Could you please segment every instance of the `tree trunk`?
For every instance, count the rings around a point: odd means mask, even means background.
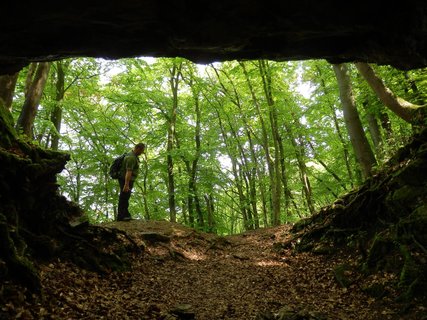
[[[205,194],[204,196],[206,204],[207,211],[208,229],[207,231],[211,232],[216,233],[215,220],[214,215],[215,209],[214,204],[214,200],[212,194]]]
[[[374,155],[364,132],[355,103],[351,86],[351,82],[348,70],[345,64],[334,64],[333,67],[338,83],[340,95],[340,99],[342,104],[344,117],[347,128],[356,157],[361,169],[363,178],[368,178],[371,174],[372,168],[376,163]]]
[[[170,71],[171,72],[171,76],[169,80],[172,92],[172,103],[170,112],[168,118],[168,124],[167,147],[167,166],[168,188],[168,195],[170,222],[176,222],[176,209],[175,192],[174,169],[174,163],[172,155],[173,146],[175,139],[176,114],[178,105],[178,92],[179,80],[181,76],[181,71],[182,63],[173,62],[174,63]]]
[[[356,67],[360,73],[364,78],[373,90],[381,101],[393,112],[398,116],[407,122],[414,123],[418,120],[416,116],[416,110],[420,108],[420,105],[413,104],[401,98],[396,96],[383,82],[375,73],[373,69],[366,63],[358,62],[360,63],[355,63]]]
[[[19,72],[12,75],[1,75],[0,77],[0,106],[3,105],[5,109],[9,111],[10,112],[12,111],[12,107],[13,97],[17,80],[19,73]],[[1,103],[2,100],[3,103]]]
[[[194,75],[192,72],[188,78],[183,79],[191,89],[194,104],[195,120],[196,123],[194,133],[194,145],[195,151],[191,161],[183,155],[182,159],[185,165],[186,171],[188,175],[188,184],[186,209],[182,211],[184,212],[188,210],[189,221],[191,226],[194,227],[195,217],[197,217],[197,225],[201,228],[205,228],[205,221],[202,208],[200,202],[198,195],[197,181],[198,167],[201,151],[201,119],[200,96],[200,92],[197,85],[194,84]],[[181,147],[177,136],[176,141],[179,150]]]
[[[238,163],[237,156],[233,157],[232,164],[232,168],[238,190],[239,197],[239,201],[242,209],[242,214],[244,222],[245,229],[248,230],[254,229],[254,225],[253,216],[250,205],[247,194],[249,191],[248,178],[246,173],[248,166],[248,161],[244,149],[242,145],[239,137],[235,128],[234,127],[235,123],[235,119],[227,115],[228,123],[231,134],[231,138],[230,140],[234,143],[237,150],[236,154],[240,155],[240,160],[241,164]]]
[[[56,64],[57,73],[56,88],[56,94],[55,101],[56,103],[52,111],[51,116],[51,121],[55,129],[56,130],[51,130],[51,148],[54,150],[58,150],[62,118],[62,108],[61,104],[63,100],[65,92],[65,76],[63,66],[63,62],[59,60]]]
[[[238,203],[238,209],[233,208],[236,212],[240,212],[242,216],[243,224],[245,230],[249,230],[250,228],[248,219],[247,215],[246,200],[244,196],[243,186],[240,175],[238,173],[238,166],[236,156],[235,157],[236,152],[233,152],[234,149],[231,142],[235,140],[233,135],[233,139],[228,136],[226,131],[224,125],[221,113],[219,112],[218,108],[214,107],[216,111],[218,121],[223,141],[226,147],[227,153],[230,158],[233,176],[233,180],[238,196],[238,201],[231,197],[234,202]],[[233,129],[231,121],[229,122],[231,129]],[[234,224],[233,227],[234,230]]]
[[[289,138],[294,149],[298,165],[299,171],[300,180],[302,185],[302,192],[304,196],[304,199],[311,214],[315,213],[314,212],[314,206],[312,196],[312,191],[310,182],[308,177],[306,164],[305,163],[304,156],[305,152],[302,137],[295,137],[291,128],[289,124],[284,124],[285,129]],[[294,121],[300,126],[300,124],[297,120],[293,114]]]
[[[381,126],[384,131],[386,140],[388,140],[392,138],[393,134],[393,130],[392,128],[390,119],[388,114],[383,112],[380,114],[380,118]]]
[[[283,156],[281,153],[282,148],[280,147],[281,143],[281,137],[278,129],[277,108],[273,99],[271,84],[271,71],[268,63],[264,60],[259,60],[259,69],[263,84],[264,91],[269,109],[269,114],[271,133],[273,139],[274,153],[274,159],[273,163],[274,169],[274,177],[272,180],[272,203],[273,207],[272,224],[276,226],[280,224],[281,202],[282,186],[282,179],[281,175],[282,171],[281,164],[281,160]]]
[[[270,188],[274,188],[276,180],[275,169],[274,162],[270,154],[270,146],[267,127],[264,120],[263,113],[250,81],[249,75],[243,62],[239,62],[242,68],[250,91],[251,92],[252,100],[256,108],[257,113],[261,127],[261,131],[262,135],[261,140],[261,144],[265,154],[270,184]],[[271,204],[271,222],[273,225],[277,224],[280,217],[280,205],[275,197]],[[277,195],[276,190],[271,189],[272,196]]]
[[[22,132],[29,137],[33,138],[33,130],[34,122],[42,95],[48,76],[50,67],[50,63],[46,62],[37,63],[38,65],[36,73],[33,80],[30,85],[28,90],[24,104],[16,125],[18,130]]]
[[[24,96],[27,97],[32,83],[33,83],[33,79],[38,66],[38,63],[31,63],[28,68],[28,69],[25,82],[24,92]]]
[[[348,179],[350,182],[351,187],[354,187],[353,176],[352,169],[350,163],[349,150],[349,146],[348,142],[344,137],[341,127],[337,118],[336,109],[334,105],[334,102],[328,99],[328,105],[330,109],[334,124],[337,135],[342,146],[343,152],[343,156],[346,167],[346,170],[348,175]],[[328,88],[325,83],[322,71],[317,65],[316,69],[318,73],[320,80],[321,86],[323,90],[327,97],[329,97],[329,92]]]
[[[238,108],[240,116],[243,122],[245,134],[249,144],[250,158],[248,159],[246,152],[240,143],[238,144],[240,152],[245,168],[244,176],[247,178],[248,190],[254,228],[257,229],[260,225],[257,202],[257,187],[256,189],[257,176],[260,177],[257,155],[256,154],[252,134],[252,129],[248,123],[247,116],[241,105],[241,99],[232,78],[225,72],[222,74],[227,77],[228,83],[232,86],[232,90],[228,89],[224,84],[217,69],[213,66],[212,67],[216,74],[218,80],[224,92],[231,102]],[[259,187],[261,196],[263,215],[266,216],[265,189],[261,184]],[[264,225],[267,226],[266,219]]]
[[[142,195],[144,204],[144,217],[146,220],[150,220],[151,219],[150,208],[149,210],[147,195],[148,191],[147,184],[148,170],[147,159],[145,158],[143,162],[143,191]]]
[[[203,213],[200,206],[200,202],[198,198],[196,182],[197,175],[198,169],[198,162],[200,157],[201,149],[201,113],[198,94],[193,92],[194,100],[195,104],[196,122],[194,137],[195,141],[195,156],[192,162],[191,171],[191,175],[190,180],[191,178],[193,188],[196,206],[196,210],[198,218],[198,223],[200,227],[204,228],[204,220]]]
[[[376,116],[373,112],[369,110],[367,101],[364,101],[363,106],[365,110],[371,138],[377,157],[380,157],[382,152],[382,137],[379,124]]]

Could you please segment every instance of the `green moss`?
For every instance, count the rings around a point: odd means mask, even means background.
[[[423,188],[415,187],[408,185],[404,185],[404,186],[398,189],[392,194],[391,201],[403,204],[414,202],[415,199],[426,191]]]
[[[412,212],[409,216],[400,220],[396,227],[396,231],[397,237],[401,243],[409,244],[414,242],[414,238],[422,246],[425,248],[427,247],[427,233],[424,231],[427,230],[427,205],[419,207]]]
[[[293,227],[292,230],[292,232],[298,232],[302,230],[306,227],[312,223],[312,219],[310,218],[305,218],[307,219],[302,219],[296,222]]]
[[[8,110],[3,106],[2,102],[0,102],[0,146],[7,148],[11,146],[17,135],[15,130],[13,126],[13,120],[12,116]]]

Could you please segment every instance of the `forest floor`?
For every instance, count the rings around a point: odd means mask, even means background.
[[[356,263],[357,257],[354,253],[344,252],[332,256],[295,253],[290,249],[284,249],[279,245],[290,239],[289,226],[261,229],[237,235],[222,237],[197,231],[181,225],[162,221],[134,221],[105,223],[102,227],[119,229],[125,232],[121,235],[125,243],[129,238],[144,249],[131,255],[131,270],[123,272],[112,272],[102,275],[82,269],[71,263],[58,260],[43,263],[37,266],[40,271],[43,289],[41,297],[27,297],[23,294],[10,298],[0,309],[0,319],[192,319],[203,320],[226,319],[289,319],[277,316],[279,312],[294,315],[290,319],[427,319],[425,301],[413,301],[409,308],[395,302],[397,294],[389,285],[397,280],[392,274],[378,274],[361,278],[355,276],[353,284],[344,289],[334,278],[334,268],[342,263],[351,264]],[[373,283],[383,283],[387,289],[382,298],[374,298],[366,294],[363,288]]]

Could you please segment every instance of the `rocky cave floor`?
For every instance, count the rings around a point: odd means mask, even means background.
[[[334,268],[342,263],[355,264],[358,258],[355,252],[341,252],[333,256],[294,253],[291,249],[283,249],[279,244],[290,240],[289,225],[263,229],[225,237],[199,232],[181,225],[162,221],[147,222],[135,220],[128,222],[114,222],[102,224],[106,228],[116,228],[124,231],[119,241],[136,243],[142,250],[131,254],[131,271],[100,274],[82,269],[71,263],[58,260],[37,264],[42,280],[42,296],[27,294],[22,290],[11,290],[12,285],[6,286],[10,293],[3,292],[4,301],[0,311],[0,319],[193,319],[202,320],[225,319],[256,319],[260,320],[287,319],[365,319],[427,319],[426,301],[413,300],[409,306],[395,302],[398,294],[391,286],[398,280],[393,274],[382,273],[365,277],[348,274],[355,281],[346,288],[339,285],[334,276]],[[362,289],[374,283],[383,284],[387,292],[380,298],[370,296]]]

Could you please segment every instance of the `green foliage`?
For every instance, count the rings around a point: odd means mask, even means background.
[[[63,173],[58,177],[62,193],[82,206],[91,222],[115,219],[118,191],[117,181],[108,178],[108,168],[113,158],[132,148],[135,143],[142,141],[147,144],[146,156],[141,161],[141,174],[135,186],[130,210],[135,218],[152,219],[169,219],[167,156],[173,159],[177,221],[205,230],[213,230],[221,234],[240,232],[248,228],[272,225],[272,210],[273,182],[275,177],[281,178],[280,217],[281,222],[292,222],[310,214],[310,206],[317,210],[353,188],[358,182],[359,173],[346,130],[340,105],[336,80],[331,65],[324,61],[289,62],[251,61],[242,62],[232,61],[210,65],[196,65],[183,59],[152,59],[136,58],[111,61],[88,59],[70,59],[52,64],[50,80],[45,88],[35,125],[36,138],[42,146],[50,147],[54,136],[60,135],[60,149],[69,152],[72,157]],[[388,123],[382,123],[380,132],[383,140],[376,153],[380,162],[386,161],[390,154],[406,141],[412,129],[384,108],[355,70],[351,68],[356,103],[367,131],[369,114],[380,123],[385,121],[383,115],[387,115]],[[408,100],[424,101],[427,73],[423,70],[404,73],[390,68],[382,67],[376,69],[395,92]],[[173,127],[174,139],[172,148],[167,150],[167,135],[171,124],[173,97],[171,86],[171,75],[175,65],[182,66],[176,78],[178,87],[176,122]],[[16,120],[23,102],[26,70],[22,70],[18,81],[14,104],[14,116]],[[59,131],[52,123],[52,113],[61,109],[62,121]],[[60,95],[58,89],[62,79],[64,92]],[[274,114],[278,123],[271,121]],[[276,165],[273,170],[268,164]]]

